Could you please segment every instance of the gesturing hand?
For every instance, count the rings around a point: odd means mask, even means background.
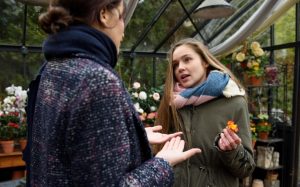
[[[165,142],[169,140],[174,137],[178,136],[182,134],[182,132],[178,132],[171,134],[165,134],[158,132],[156,132],[162,130],[162,126],[158,125],[158,126],[151,127],[147,127],[145,128],[147,135],[148,140],[150,143],[151,144],[160,144]]]
[[[201,152],[201,150],[197,148],[193,148],[184,152],[183,151],[185,142],[178,136],[174,138],[173,138],[169,141],[165,143],[164,147],[157,153],[156,157],[162,158],[167,161],[168,161],[171,166],[173,166],[187,159],[196,154]]]

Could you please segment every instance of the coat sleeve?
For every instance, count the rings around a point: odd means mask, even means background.
[[[249,176],[253,171],[255,168],[255,163],[253,158],[253,154],[251,136],[250,128],[249,123],[249,118],[246,100],[241,97],[240,102],[241,100],[240,104],[236,105],[236,109],[233,120],[238,124],[239,130],[238,135],[241,139],[242,140],[242,144],[238,146],[235,150],[229,151],[223,151],[218,148],[218,144],[217,144],[220,137],[218,135],[215,141],[215,147],[218,149],[220,158],[225,166],[227,167],[227,170],[237,177],[242,178]]]
[[[101,77],[93,80],[92,75],[88,81],[81,81],[76,88],[78,93],[70,103],[70,114],[68,125],[67,137],[68,153],[72,170],[72,175],[70,176],[74,182],[74,186],[170,186],[173,181],[173,172],[172,168],[164,159],[152,158],[152,156],[144,157],[143,147],[150,145],[143,143],[148,141],[141,141],[141,137],[146,138],[137,134],[137,126],[134,122],[134,114],[130,108],[130,102],[121,81],[112,75]],[[105,72],[97,72],[100,74],[105,74]]]

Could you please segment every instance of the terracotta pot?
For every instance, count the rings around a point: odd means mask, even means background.
[[[250,76],[249,77],[246,73],[244,76],[244,80],[246,85],[257,86],[261,86],[263,81],[262,77]]]
[[[250,85],[255,86],[261,86],[263,81],[262,82],[262,77],[251,76],[250,78],[249,76],[249,81]]]
[[[269,132],[259,132],[258,135],[259,138],[265,140],[267,140],[269,135]]]
[[[267,174],[266,178],[269,180],[274,181],[272,180],[277,180],[279,174],[275,172],[267,172]]]
[[[24,150],[27,144],[27,139],[20,139],[19,141],[20,147],[22,151]]]
[[[6,141],[0,141],[0,145],[2,146],[2,149],[4,153],[12,153],[14,150],[14,140],[8,140]]]
[[[10,179],[15,180],[20,179],[24,177],[25,175],[25,171],[23,170],[15,170],[17,171],[13,171],[12,176],[12,178]]]

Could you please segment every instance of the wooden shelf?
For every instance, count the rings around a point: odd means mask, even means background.
[[[0,153],[0,168],[4,168],[17,167],[25,166],[25,162],[22,159],[22,152],[20,151],[14,151],[16,152],[6,154],[4,153]]]
[[[260,142],[272,144],[271,143],[283,142],[284,140],[285,139],[279,138],[271,138],[264,140],[266,139],[259,139],[258,137],[257,141]]]
[[[282,165],[278,165],[280,166],[269,168],[262,167],[260,166],[255,166],[258,168],[265,170],[274,170],[281,169],[284,167]]]

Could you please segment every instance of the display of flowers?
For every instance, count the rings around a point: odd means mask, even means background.
[[[134,82],[131,88],[128,89],[134,104],[136,110],[139,114],[139,116],[142,122],[147,126],[153,126],[155,120],[157,115],[157,109],[159,105],[160,102],[162,89],[158,88],[148,87],[144,85],[142,85],[138,82]]]
[[[0,100],[0,140],[10,140],[20,138],[24,138],[26,135],[26,119],[25,109],[27,98],[27,91],[23,90],[21,86],[16,86],[12,85],[12,86],[6,88],[5,90],[7,94],[7,96],[3,99],[2,103]]]
[[[241,50],[238,51],[232,54],[233,65],[240,68],[249,76],[253,76],[260,77],[264,75],[264,70],[265,66],[268,62],[268,58],[266,54],[259,43],[256,41],[250,43],[250,47],[247,42],[245,42]]]

